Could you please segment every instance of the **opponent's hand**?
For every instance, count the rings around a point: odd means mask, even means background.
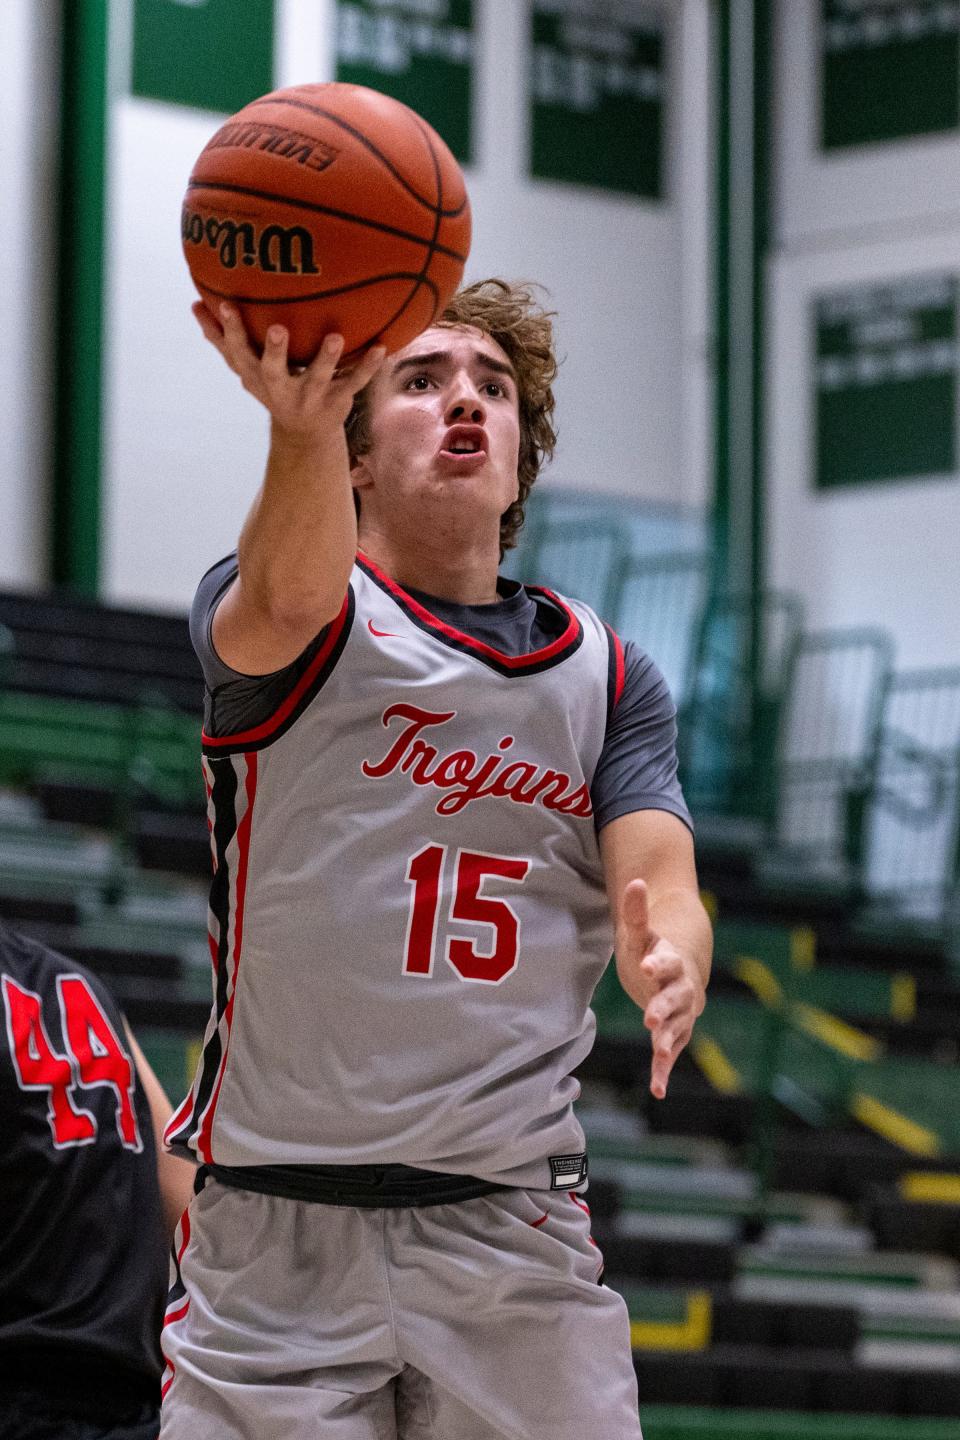
[[[644,1012],[644,1021],[651,1034],[653,1050],[650,1089],[655,1098],[664,1099],[670,1074],[676,1059],[690,1040],[695,1022],[705,1007],[705,987],[696,963],[650,927],[648,885],[642,880],[636,879],[628,883],[624,890],[616,937],[616,949],[618,972],[628,991]]]
[[[269,327],[262,356],[255,353],[237,308],[224,302],[219,309],[219,324],[204,303],[199,301],[191,307],[204,335],[238,376],[245,389],[266,407],[272,418],[274,435],[294,443],[309,444],[343,428],[356,394],[370,381],[384,359],[385,347],[373,347],[346,370],[336,369],[343,351],[343,336],[327,335],[309,366],[292,370],[288,362],[289,332],[282,324]]]

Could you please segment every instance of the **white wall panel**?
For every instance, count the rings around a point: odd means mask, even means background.
[[[775,252],[769,271],[767,378],[768,547],[770,584],[798,591],[805,604],[808,625],[819,628],[866,624],[884,625],[896,640],[898,667],[960,662],[960,479],[953,477],[859,485],[818,492],[814,485],[813,299],[824,292],[927,273],[960,274],[960,140],[956,134],[817,153],[819,0],[778,0]]]
[[[960,272],[960,227],[950,236],[929,237],[920,252],[910,242],[780,257],[770,276],[771,324],[768,373],[770,506],[769,549],[771,582],[798,592],[804,600],[811,628],[872,624],[886,626],[896,642],[898,667],[960,662],[960,482],[957,478],[888,482],[824,491],[813,489],[814,422],[812,297],[833,288],[898,278],[925,270]]]
[[[48,0],[5,0],[0,9],[0,179],[4,216],[4,279],[0,293],[0,586],[33,589],[44,583],[49,478],[44,460],[45,432],[49,424],[52,295],[49,281],[54,239],[51,208],[56,110],[56,7]]]

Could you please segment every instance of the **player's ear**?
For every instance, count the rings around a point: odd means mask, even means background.
[[[351,484],[356,492],[368,487],[372,482],[364,456],[350,456],[350,474]]]

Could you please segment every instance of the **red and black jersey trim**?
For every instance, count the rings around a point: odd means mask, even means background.
[[[211,1025],[202,1053],[197,1084],[168,1124],[164,1137],[167,1145],[184,1145],[202,1124],[207,1114],[222,1067],[225,1042],[221,1022],[228,1006],[230,977],[229,951],[231,942],[230,901],[233,874],[228,858],[228,848],[237,828],[237,797],[239,778],[232,764],[216,766],[213,792],[214,812],[213,840],[215,861],[209,896],[209,906],[217,922],[218,938],[213,956],[214,980],[213,1010],[216,1023]]]
[[[608,635],[607,719],[608,726],[622,695],[625,681],[625,660],[622,642],[614,630],[604,622]]]
[[[171,1280],[162,1325],[163,1330],[186,1317],[191,1301],[182,1277],[182,1261],[191,1239],[191,1226],[189,1207],[183,1213],[177,1228],[171,1252]],[[168,1358],[161,1380],[160,1399],[164,1401],[175,1377],[176,1369],[174,1362]],[[204,1167],[200,1167],[194,1183],[194,1195],[199,1194],[203,1187],[204,1179],[203,1175]]]
[[[364,555],[357,555],[357,566],[394,601],[413,624],[448,647],[478,660],[497,673],[507,677],[528,676],[551,668],[574,654],[582,645],[584,637],[583,626],[577,617],[559,597],[543,587],[524,586],[528,593],[545,597],[566,616],[567,623],[563,632],[547,646],[527,654],[511,656],[443,622]]]
[[[349,586],[339,615],[324,630],[319,646],[287,695],[268,719],[246,731],[219,736],[202,735],[202,751],[211,758],[262,749],[286,733],[309,705],[326,683],[340,658],[352,628],[355,614],[355,598],[352,586]]]

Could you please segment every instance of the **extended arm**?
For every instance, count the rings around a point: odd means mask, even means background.
[[[233,669],[249,675],[268,674],[290,663],[341,608],[355,554],[357,534],[344,425],[356,393],[367,384],[383,360],[383,349],[372,349],[343,375],[335,370],[343,348],[342,336],[328,335],[309,368],[292,373],[287,362],[288,332],[280,325],[269,329],[262,359],[252,350],[237,309],[222,305],[220,326],[200,301],[193,310],[204,334],[252,395],[264,405],[271,417],[270,446],[264,481],[243,525],[238,547],[239,575],[216,609],[212,636],[219,657]]]
[[[624,815],[606,825],[600,833],[600,846],[615,932],[615,950],[618,975],[623,988],[643,1011],[653,1046],[650,1092],[663,1099],[674,1062],[690,1039],[695,1021],[704,1008],[712,954],[712,934],[709,921],[699,897],[692,838],[683,822],[667,811],[643,810]]]
[[[157,1169],[163,1215],[168,1240],[172,1240],[178,1223],[192,1196],[196,1170],[190,1161],[163,1151],[163,1133],[172,1113],[172,1107],[161,1085],[127,1024],[126,1036],[134,1058],[140,1083],[148,1101],[154,1131],[157,1155]]]

